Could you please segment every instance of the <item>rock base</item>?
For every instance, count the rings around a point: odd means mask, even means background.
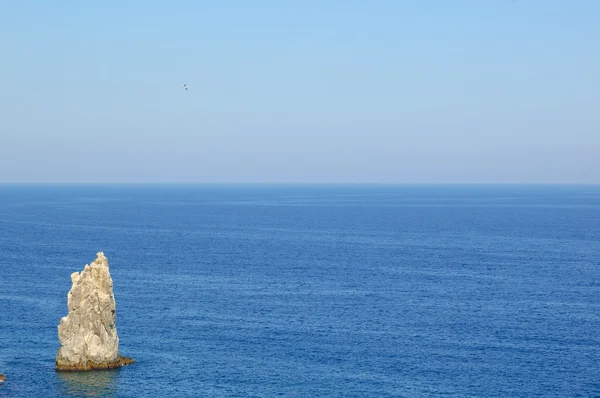
[[[92,361],[87,361],[86,365],[76,365],[60,364],[57,360],[56,367],[56,371],[79,371],[102,370],[119,368],[123,366],[127,366],[135,363],[135,360],[128,357],[119,356],[118,360],[114,362],[110,363],[95,363]]]

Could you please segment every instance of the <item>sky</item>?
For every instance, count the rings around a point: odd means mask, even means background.
[[[91,2],[68,0],[3,0],[0,6],[0,182],[318,182],[427,183],[600,183],[600,0],[228,0],[184,0],[174,1],[130,0]]]

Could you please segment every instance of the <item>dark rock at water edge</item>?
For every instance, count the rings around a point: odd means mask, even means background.
[[[87,361],[86,365],[72,365],[62,364],[57,361],[56,366],[56,371],[78,371],[99,370],[103,370],[119,368],[123,366],[127,366],[136,362],[130,357],[119,356],[118,360],[110,363],[98,363],[91,361]]]

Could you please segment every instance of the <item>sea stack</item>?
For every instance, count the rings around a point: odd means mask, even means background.
[[[74,272],[71,276],[72,286],[68,294],[68,315],[62,318],[58,327],[58,335],[61,346],[56,357],[56,369],[60,371],[79,371],[117,368],[135,362],[130,358],[124,357],[119,354],[119,340],[116,327],[116,304],[113,291],[113,283],[109,270],[108,259],[100,251],[93,263],[86,265],[81,273]]]
[[[2,374],[0,372],[0,384],[4,383],[6,381],[6,377]]]

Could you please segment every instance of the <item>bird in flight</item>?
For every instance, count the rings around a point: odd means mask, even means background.
[[[183,87],[187,92],[188,88],[186,84],[184,84]]]

